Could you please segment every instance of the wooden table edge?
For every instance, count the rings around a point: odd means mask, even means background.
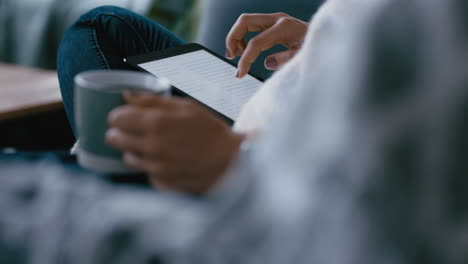
[[[0,121],[9,121],[15,119],[32,116],[43,113],[51,111],[55,111],[63,109],[64,107],[63,103],[60,101],[56,101],[58,102],[42,105],[23,106],[20,110],[16,109],[12,109],[11,111],[5,111],[0,113]]]

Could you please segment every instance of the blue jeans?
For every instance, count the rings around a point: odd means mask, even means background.
[[[76,128],[74,118],[74,78],[78,73],[89,70],[102,69],[116,69],[133,70],[130,66],[123,62],[123,58],[185,44],[185,42],[154,21],[122,8],[111,6],[104,6],[92,10],[79,18],[64,35],[58,53],[57,67],[62,96],[69,122],[76,137]]]

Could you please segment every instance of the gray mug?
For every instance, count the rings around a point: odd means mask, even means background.
[[[133,91],[150,92],[165,96],[170,94],[170,84],[165,80],[159,79],[150,74],[138,72],[117,70],[113,71],[105,70],[96,70],[80,73],[75,78],[75,117],[79,141],[76,151],[78,158],[78,162],[82,167],[99,172],[120,174],[131,173],[134,171],[126,167],[123,162],[121,153],[109,147],[105,142],[105,134],[109,128],[107,121],[109,113],[116,108],[125,104],[123,97],[123,91]]]

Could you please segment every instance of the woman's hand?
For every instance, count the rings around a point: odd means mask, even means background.
[[[226,40],[227,51],[225,56],[232,59],[240,55],[238,78],[244,77],[249,71],[252,63],[256,60],[260,53],[278,44],[286,46],[289,50],[271,55],[265,61],[265,67],[271,70],[275,70],[288,61],[294,56],[301,47],[308,29],[308,23],[292,17],[283,13],[277,13],[273,14],[245,14],[241,15],[231,30]],[[244,40],[248,32],[258,32],[262,32],[253,38],[246,44]]]
[[[211,189],[223,174],[237,154],[240,145],[244,139],[243,135],[234,133],[227,124],[197,103],[186,99],[166,98],[148,94],[125,94],[125,98],[129,104],[118,108],[111,112],[109,116],[110,128],[106,135],[106,140],[108,144],[124,153],[124,161],[128,166],[137,170],[147,172],[151,178],[152,183],[159,188],[198,194],[204,193]]]

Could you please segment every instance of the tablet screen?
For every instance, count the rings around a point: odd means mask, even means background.
[[[236,120],[243,106],[253,95],[263,83],[257,79],[249,75],[239,80],[235,76],[238,69],[204,50],[199,50],[191,52],[140,64],[138,66],[158,77],[168,79],[173,86],[231,119]]]

